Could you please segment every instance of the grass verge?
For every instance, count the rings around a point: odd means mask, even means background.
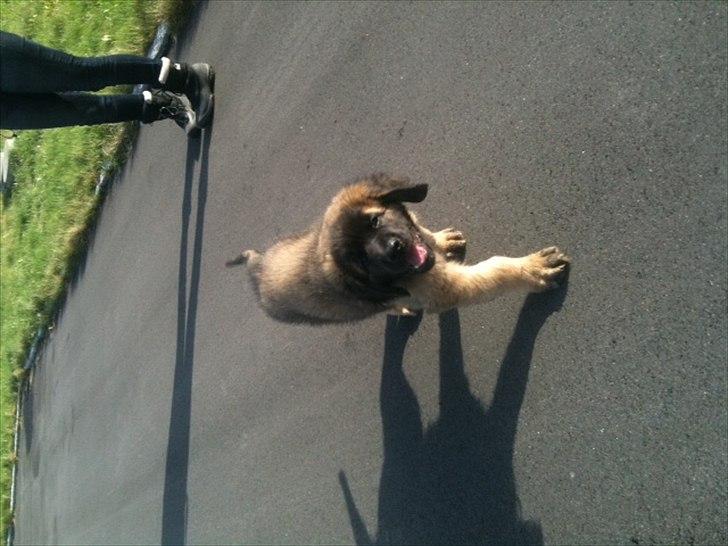
[[[15,182],[10,194],[0,197],[0,504],[3,537],[13,516],[9,509],[11,465],[18,455],[12,452],[15,404],[23,359],[38,328],[48,325],[57,303],[61,301],[73,271],[75,257],[81,253],[85,240],[86,231],[99,203],[94,191],[102,167],[121,163],[134,132],[130,124],[109,125],[20,132],[10,157]],[[166,20],[178,31],[191,11],[192,1],[185,0],[0,0],[0,30],[12,32],[75,55],[90,56],[121,53],[144,54],[160,21]]]

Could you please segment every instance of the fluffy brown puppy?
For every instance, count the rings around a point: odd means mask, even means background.
[[[504,290],[517,289],[536,292],[558,287],[566,273],[570,259],[554,246],[520,258],[494,257],[473,265],[462,264],[466,243],[462,233],[451,228],[433,233],[420,225],[403,203],[424,201],[428,190],[427,184],[411,184],[408,180],[376,174],[343,188],[333,199],[323,215],[304,233],[283,239],[262,254],[254,250],[247,250],[226,265],[246,264],[263,309],[272,317],[280,321],[314,324],[360,320],[380,312],[410,313],[421,310],[439,312],[461,305],[490,300]]]

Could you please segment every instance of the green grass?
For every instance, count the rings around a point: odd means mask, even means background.
[[[133,135],[133,129],[127,124],[109,125],[20,132],[11,156],[11,168],[16,180],[10,199],[0,201],[0,324],[0,458],[0,501],[3,535],[12,517],[9,508],[10,471],[16,454],[12,452],[12,433],[20,367],[37,328],[47,325],[57,303],[62,297],[73,269],[74,259],[83,247],[86,229],[99,203],[93,192],[103,164],[123,162],[123,152]],[[180,28],[191,4],[184,0],[0,0],[0,28],[76,55],[88,56],[121,53],[144,54],[158,24],[162,19],[171,20],[173,27]]]

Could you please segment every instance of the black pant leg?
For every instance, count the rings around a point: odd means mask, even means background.
[[[88,91],[97,90],[110,85],[131,84],[152,84],[157,83],[162,64],[160,60],[128,55],[116,55],[96,57],[78,57],[44,46],[10,33],[0,31],[0,91],[8,93],[43,93],[67,91]]]
[[[144,118],[144,100],[142,95],[100,95],[89,93],[29,94],[0,93],[0,129],[37,129],[81,125],[91,125],[129,121],[149,121]]]

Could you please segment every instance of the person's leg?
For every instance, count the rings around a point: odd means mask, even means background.
[[[56,92],[95,90],[111,85],[137,83],[148,84],[154,88],[185,95],[188,99],[163,96],[166,101],[181,102],[192,111],[187,116],[186,131],[191,134],[208,125],[211,121],[214,102],[214,72],[208,64],[201,63],[192,65],[173,63],[166,56],[159,60],[127,55],[116,55],[100,57],[76,57],[61,51],[46,47],[13,34],[0,31],[0,92],[18,94],[48,94]],[[66,108],[57,118],[31,116],[39,123],[58,123],[58,119],[67,120],[74,118]],[[92,115],[93,120],[106,117],[114,118],[116,114],[113,110],[107,114]],[[91,110],[112,103],[102,100],[93,104]],[[83,106],[80,110],[87,113],[90,109]],[[90,123],[105,123],[113,121],[91,121]],[[175,111],[179,110],[179,105],[175,103]],[[163,97],[155,92],[156,99]],[[81,124],[88,124],[83,117]],[[64,125],[75,124],[62,121]],[[70,110],[79,110],[74,105]],[[50,104],[46,98],[43,103]],[[174,118],[179,122],[179,115]],[[60,125],[44,125],[48,127]]]
[[[190,117],[195,115],[175,96],[168,93],[154,93],[146,92],[142,94],[118,95],[99,95],[90,93],[26,94],[0,93],[0,129],[36,129],[82,125],[91,125],[129,121],[140,121],[147,123],[163,119],[172,119],[184,129],[190,124]]]
[[[129,55],[116,55],[97,57],[78,57],[44,46],[10,33],[0,31],[0,91],[8,93],[46,93],[68,91],[88,91],[97,90],[110,85],[147,83],[158,86],[162,64],[161,60]]]

